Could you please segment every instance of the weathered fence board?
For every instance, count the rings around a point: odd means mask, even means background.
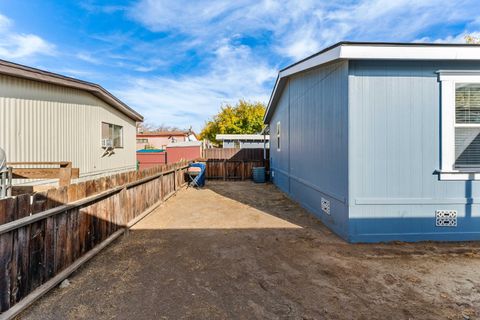
[[[239,180],[252,179],[252,167],[264,166],[268,167],[268,162],[264,158],[268,159],[269,155],[269,150],[257,149],[231,149],[213,148],[203,150],[203,160],[206,164],[206,179]]]
[[[212,148],[210,149],[204,149],[202,156],[205,159],[219,159],[242,160],[264,160],[264,149],[248,149],[228,148],[222,149],[224,148]],[[268,148],[266,151],[268,152]],[[268,159],[268,153],[267,156]]]
[[[263,160],[257,161],[231,160],[211,159],[206,160],[206,179],[239,180],[252,179],[252,173],[253,167],[260,167],[265,165]]]
[[[137,218],[150,208],[164,200],[185,183],[186,162],[152,168],[139,172],[129,172],[50,190],[45,193],[17,196],[0,201],[0,311],[4,312],[27,297],[35,290],[63,271],[68,269],[91,250],[97,248],[119,230],[127,227],[128,223]]]

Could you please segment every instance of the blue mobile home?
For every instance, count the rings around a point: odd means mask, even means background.
[[[350,242],[409,241],[434,240],[447,241],[480,240],[480,46],[471,45],[374,43],[341,42],[280,71],[265,116],[265,122],[270,128],[270,150],[271,174],[273,181],[278,187],[313,213],[340,236]]]

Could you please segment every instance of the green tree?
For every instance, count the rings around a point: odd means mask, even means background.
[[[466,42],[466,43],[471,44],[480,44],[480,37],[478,37],[471,35],[465,35],[464,38]]]
[[[266,108],[264,103],[258,102],[249,102],[244,100],[240,100],[237,104],[233,106],[229,104],[222,106],[219,112],[208,121],[206,123],[200,134],[201,139],[207,139],[213,143],[217,143],[219,142],[215,139],[217,134],[258,134],[264,129],[263,118]]]

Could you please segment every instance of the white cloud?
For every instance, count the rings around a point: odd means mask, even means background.
[[[83,61],[93,64],[99,64],[102,62],[97,58],[96,58],[89,53],[85,52],[80,52],[76,54],[75,57]]]
[[[281,55],[286,56],[295,60],[299,60],[309,55],[319,51],[321,48],[320,39],[314,27],[306,25],[299,27],[299,28],[284,39],[284,44],[278,45],[275,50]]]
[[[127,86],[116,91],[117,95],[132,106],[139,109],[149,122],[166,124],[186,128],[192,125],[196,130],[200,129],[206,119],[217,112],[222,103],[234,103],[242,97],[252,101],[267,101],[270,88],[265,86],[276,77],[276,70],[256,60],[250,48],[246,46],[234,46],[225,40],[215,53],[215,61],[210,70],[204,74],[193,76],[182,76],[175,79],[164,77],[142,78],[130,79]]]
[[[203,0],[195,1],[180,1],[158,0],[144,0],[138,2],[130,11],[130,15],[154,31],[163,31],[175,29],[182,32],[195,33],[203,33],[204,29],[207,28],[210,22],[215,19],[221,19],[223,15],[227,14],[232,11],[245,5],[247,1],[237,0],[239,1],[207,1]]]
[[[84,78],[89,77],[87,78],[100,77],[97,73],[90,71],[80,69],[68,68],[60,68],[54,71],[57,72],[61,74],[69,77],[78,78]]]
[[[139,108],[150,121],[186,127],[192,124],[198,129],[205,119],[217,111],[222,102],[235,102],[238,98],[257,99],[267,103],[279,61],[296,61],[314,53],[329,45],[342,40],[373,41],[413,41],[422,33],[447,24],[460,23],[479,24],[480,17],[472,16],[471,8],[476,7],[477,0],[461,0],[440,5],[437,0],[365,0],[353,1],[279,0],[195,1],[141,0],[128,10],[128,15],[152,31],[179,37],[182,41],[176,41],[174,50],[180,46],[182,50],[194,49],[209,69],[202,75],[185,75],[172,78],[164,77],[132,79],[129,87],[117,93],[133,106]],[[260,38],[267,33],[265,48],[249,47],[235,41],[244,37]],[[460,35],[445,36],[445,41],[460,41]],[[151,71],[148,67],[137,70]]]
[[[32,56],[36,54],[40,54],[53,55],[55,51],[54,50],[54,46],[50,44],[41,38],[35,35],[31,34],[11,34],[6,36],[4,40],[0,45],[0,55],[9,59],[23,58]]]
[[[465,43],[466,41],[465,37],[468,35],[473,37],[477,39],[480,39],[480,31],[477,31],[471,32],[466,31],[456,35],[447,35],[449,36],[443,38],[439,38],[423,37],[415,40],[414,42],[418,42],[437,43]]]
[[[11,26],[12,22],[10,19],[5,16],[1,14],[0,15],[0,32],[2,32],[7,29]]]
[[[21,60],[25,58],[29,58],[39,54],[48,55],[55,55],[55,47],[51,44],[37,35],[17,33],[12,29],[13,24],[11,20],[0,14],[0,36],[2,40],[0,43],[0,57],[6,59]]]
[[[440,6],[437,0],[367,0],[353,1],[349,0],[326,2],[310,0],[297,1],[291,0],[280,1],[270,0],[209,1],[203,0],[195,1],[141,0],[129,12],[132,17],[153,31],[171,32],[173,30],[194,38],[205,44],[215,43],[215,39],[229,37],[235,34],[255,34],[264,31],[272,33],[272,43],[279,55],[297,60],[313,53],[326,46],[342,40],[387,41],[411,41],[417,38],[417,34],[436,26],[454,22],[479,21],[480,16],[472,15],[472,8],[478,6],[477,0],[461,0],[453,2],[443,2]]]
[[[124,6],[118,5],[97,5],[95,4],[91,1],[81,1],[83,2],[79,2],[79,6],[88,11],[92,13],[105,13],[110,14],[125,10],[128,9]]]

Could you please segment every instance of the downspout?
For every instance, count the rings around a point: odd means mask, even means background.
[[[266,129],[268,127],[264,127],[266,128],[263,130],[263,140],[264,144],[263,142],[264,156],[264,167],[266,164],[266,159],[267,161],[266,152]]]

